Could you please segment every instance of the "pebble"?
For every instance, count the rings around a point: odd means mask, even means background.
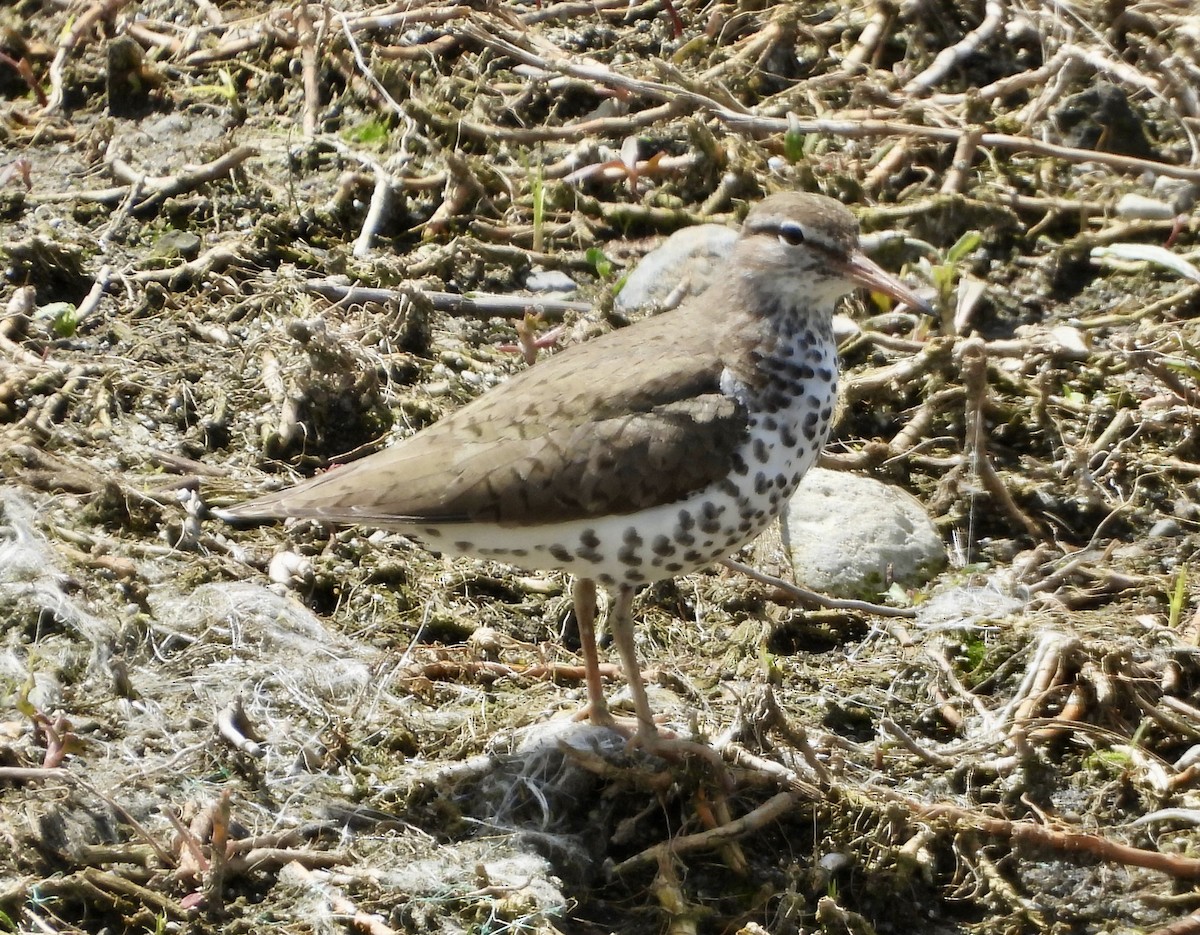
[[[928,582],[948,561],[943,540],[918,500],[899,487],[847,472],[813,468],[807,474],[782,515],[783,543],[791,563],[796,584],[834,596],[873,599],[887,590],[891,581],[914,587]]]
[[[1177,537],[1183,535],[1183,530],[1178,521],[1173,518],[1165,518],[1156,522],[1150,529],[1147,534],[1149,538],[1164,538]]]
[[[572,294],[577,291],[577,284],[566,274],[558,270],[547,270],[536,268],[526,278],[525,287],[528,291],[541,294],[553,293],[558,294]]]

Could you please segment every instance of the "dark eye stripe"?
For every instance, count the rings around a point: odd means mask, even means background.
[[[803,226],[794,220],[766,219],[768,218],[758,219],[747,229],[747,233],[768,234],[777,236],[788,244],[797,245],[806,242],[807,237]]]
[[[750,218],[742,235],[766,235],[778,238],[789,245],[794,246],[804,243],[808,250],[832,257],[843,256],[851,247],[850,240],[853,236],[853,232],[829,231],[819,228],[806,230],[806,226],[792,219],[776,217]]]

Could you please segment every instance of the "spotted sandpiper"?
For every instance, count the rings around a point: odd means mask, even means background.
[[[470,404],[399,444],[290,488],[217,512],[230,521],[296,517],[395,530],[422,540],[434,549],[570,573],[585,665],[589,716],[596,723],[613,725],[603,694],[594,635],[597,581],[615,593],[609,624],[635,704],[637,741],[652,752],[670,743],[657,733],[636,658],[631,602],[639,585],[692,572],[739,549],[767,528],[817,457],[831,427],[838,371],[831,319],[837,300],[860,286],[927,310],[922,299],[862,253],[855,217],[839,202],[813,193],[769,195],[749,212],[722,279],[678,308],[565,350],[504,382]]]

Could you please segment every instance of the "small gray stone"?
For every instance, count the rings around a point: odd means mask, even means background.
[[[536,293],[574,293],[577,289],[577,284],[566,274],[558,270],[547,270],[534,268],[528,276],[525,283],[525,287],[528,291]]]
[[[1169,202],[1176,213],[1188,213],[1200,198],[1200,185],[1186,180],[1160,176],[1155,179],[1152,189],[1154,195]]]
[[[175,137],[190,132],[192,128],[192,122],[185,114],[173,113],[156,120],[148,121],[142,126],[143,131],[154,140],[162,140]]]
[[[1160,538],[1177,537],[1183,534],[1183,530],[1178,521],[1173,518],[1165,518],[1156,522],[1151,528],[1148,533],[1148,538]]]
[[[201,238],[191,231],[170,230],[162,234],[155,242],[151,252],[151,256],[169,258],[180,257],[191,260],[198,256],[202,245]]]
[[[902,489],[868,478],[843,472],[814,468],[808,473],[781,516],[783,540],[792,566],[793,578],[799,585],[835,596],[873,598],[886,589],[888,577],[907,586],[922,584],[946,563],[946,550],[939,534],[918,501]]]
[[[1166,202],[1158,199],[1150,198],[1137,193],[1127,193],[1118,200],[1115,211],[1118,217],[1129,219],[1165,220],[1173,217],[1175,212],[1172,206]]]

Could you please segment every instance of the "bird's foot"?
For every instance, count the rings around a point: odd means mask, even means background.
[[[726,791],[733,789],[732,777],[726,764],[719,751],[705,743],[680,737],[672,731],[652,723],[645,723],[634,717],[618,717],[604,704],[597,706],[589,704],[575,715],[578,720],[589,720],[593,725],[613,731],[626,738],[628,750],[639,749],[652,756],[677,763],[694,757],[708,764],[712,773]]]
[[[629,725],[622,722],[629,722],[629,719],[619,719],[614,716],[601,695],[598,699],[590,699],[588,704],[573,715],[573,719],[578,721],[587,720],[596,726],[609,729],[628,737],[630,733]]]
[[[672,762],[684,761],[692,757],[699,759],[708,764],[713,775],[725,791],[730,791],[734,786],[731,773],[720,752],[707,743],[683,738],[671,732],[661,732],[656,725],[638,722],[636,731],[629,741],[630,748],[638,748],[650,754]]]

